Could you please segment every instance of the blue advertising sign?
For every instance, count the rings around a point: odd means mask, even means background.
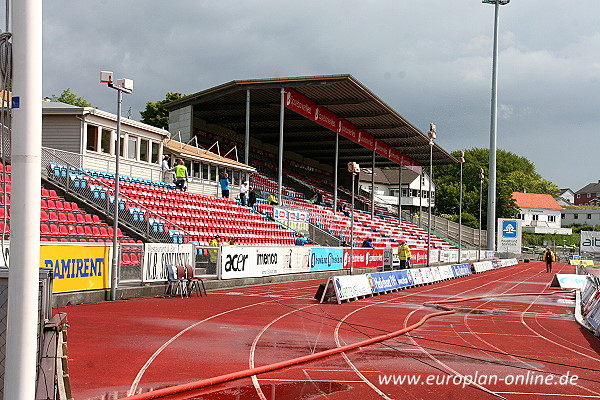
[[[503,236],[509,238],[516,238],[518,233],[517,221],[506,220],[502,220],[502,228]]]
[[[310,257],[310,270],[313,271],[332,270],[343,269],[343,248],[328,248],[312,247]]]
[[[409,270],[397,270],[396,271],[384,272],[368,274],[367,275],[372,292],[374,293],[397,289],[414,285],[414,281]]]
[[[470,275],[472,272],[470,264],[464,263],[466,264],[461,264],[451,265],[452,269],[452,271],[455,277],[459,277],[463,276]]]

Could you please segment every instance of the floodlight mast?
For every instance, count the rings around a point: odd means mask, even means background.
[[[131,94],[133,90],[133,80],[129,79],[118,79],[114,84],[113,77],[113,72],[109,71],[100,71],[100,83],[107,83],[108,87],[117,90],[117,121],[115,151],[115,183],[113,207],[113,263],[111,271],[111,300],[116,300],[116,291],[118,284],[118,268],[120,257],[119,258],[118,235],[119,205],[119,182],[120,178],[119,171],[120,149],[121,112],[122,96],[123,93]]]
[[[508,4],[511,0],[482,0],[482,4],[495,4],[494,36],[493,45],[492,87],[491,92],[491,111],[490,134],[489,164],[488,191],[488,203],[487,208],[488,212],[487,219],[487,246],[489,250],[495,251],[496,229],[496,172],[497,126],[497,84],[498,80],[497,75],[498,41],[499,6]]]

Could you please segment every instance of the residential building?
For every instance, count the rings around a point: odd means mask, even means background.
[[[596,183],[591,183],[576,192],[575,193],[574,205],[600,206],[600,180]]]
[[[572,234],[571,228],[561,228],[561,213],[562,209],[555,199],[551,195],[542,194],[514,192],[511,196],[515,199],[516,205],[520,208],[520,212],[517,217],[521,219],[523,232],[559,234]]]

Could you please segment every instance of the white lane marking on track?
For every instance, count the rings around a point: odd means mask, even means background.
[[[467,280],[466,279],[456,280],[445,282],[443,282],[443,286],[439,285],[433,286],[418,292],[398,292],[404,295],[399,298],[393,298],[388,300],[378,301],[375,300],[374,302],[358,308],[348,314],[338,321],[338,324],[334,332],[336,343],[338,343],[339,337],[339,327],[348,317],[356,312],[375,305],[387,305],[384,303],[389,303],[393,301],[401,301],[407,297],[414,296],[418,296],[437,289],[445,288],[463,283]],[[388,398],[387,395],[383,394],[380,390],[361,373],[347,356],[345,353],[341,353],[347,363],[363,381],[384,398]],[[455,296],[475,290],[494,282],[494,281],[466,290],[455,295]],[[466,277],[470,280],[475,279],[483,275],[473,275]]]
[[[330,383],[332,379],[325,379],[327,380],[319,379],[311,379],[313,378],[305,379],[295,379],[275,378],[258,378],[257,380],[261,382],[267,382],[271,381],[276,382],[323,382]],[[340,380],[336,379],[335,382],[340,383],[364,383],[360,380]]]
[[[459,373],[441,361],[431,354],[425,349],[416,342],[412,336],[408,336],[409,340],[431,359],[442,366],[447,370],[455,374],[455,376],[459,376],[463,377],[463,375]],[[446,299],[451,299],[468,292],[488,285],[501,280],[501,279],[514,276],[521,272],[529,270],[529,269],[516,271],[515,273],[507,276],[502,274],[498,279],[496,279],[472,289],[467,290],[456,294]],[[494,392],[478,384],[474,383],[472,384],[485,392],[504,398],[498,395]],[[413,314],[419,310],[414,310],[407,315],[404,322],[404,327],[408,326],[408,321]],[[494,271],[500,271],[499,269]]]
[[[128,392],[128,396],[133,395],[137,389],[139,383],[145,372],[153,362],[165,348],[186,332],[202,323],[223,315],[233,312],[238,311],[243,309],[268,303],[274,302],[274,300],[267,300],[262,302],[261,302],[239,307],[237,308],[222,312],[206,318],[191,325],[184,329],[167,341],[158,349],[155,352],[146,362],[142,367],[136,376]]]
[[[249,368],[252,369],[255,365],[254,361],[256,346],[260,338],[265,331],[275,323],[285,317],[289,315],[297,312],[307,308],[316,306],[316,304],[312,304],[304,306],[298,309],[295,309],[279,316],[263,327],[263,329],[256,335],[251,347],[250,351],[249,360]],[[259,397],[262,400],[267,400],[258,382],[256,375],[252,375],[251,379]]]

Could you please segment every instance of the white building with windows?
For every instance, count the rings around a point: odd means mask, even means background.
[[[435,183],[432,182],[431,196],[429,194],[429,176],[425,173],[421,175],[409,169],[403,169],[400,183],[400,173],[398,169],[383,169],[375,168],[374,185],[374,193],[377,202],[393,205],[397,205],[398,201],[398,197],[400,186],[402,191],[401,203],[402,209],[408,209],[414,212],[420,207],[425,208],[429,206],[429,199],[431,198],[431,206],[435,208]],[[359,175],[359,188],[370,193],[372,180],[372,172],[370,168],[363,168]]]
[[[543,194],[513,192],[512,196],[520,210],[520,212],[517,217],[521,219],[523,232],[527,232],[545,234],[572,234],[571,228],[561,228],[561,215],[562,209],[555,199],[551,195]]]
[[[223,170],[229,173],[233,188],[232,193],[235,196],[244,174],[252,173],[255,169],[244,164],[219,155],[199,147],[169,139],[170,133],[166,130],[127,118],[121,118],[121,134],[119,166],[120,174],[157,181],[165,179],[166,175],[162,173],[161,162],[164,154],[170,157],[169,166],[173,168],[176,158],[183,159],[190,177],[189,190],[196,193],[215,194],[219,193],[218,176]],[[42,157],[55,162],[100,171],[115,172],[115,164],[117,115],[91,107],[79,107],[57,102],[43,102],[42,113]]]
[[[570,209],[563,209],[561,218],[563,225],[579,225],[600,226],[600,209],[579,209],[574,208]]]

